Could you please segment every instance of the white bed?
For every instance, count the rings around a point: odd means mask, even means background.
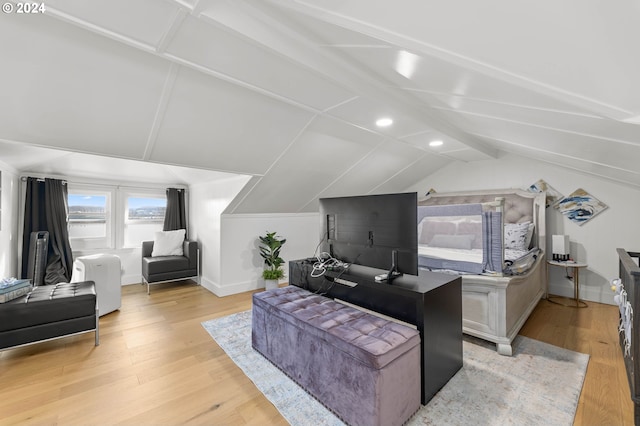
[[[511,344],[530,314],[544,294],[546,287],[545,248],[546,244],[545,225],[545,193],[535,193],[514,189],[451,193],[436,193],[419,202],[420,206],[431,205],[453,205],[492,202],[497,197],[505,197],[503,216],[505,223],[521,223],[529,221],[534,224],[534,242],[541,251],[527,272],[520,275],[506,276],[499,274],[462,274],[463,332],[495,343],[500,354],[510,356],[512,352]],[[427,248],[421,246],[420,250],[424,253]],[[458,252],[457,256],[467,256],[469,252],[464,255]]]
[[[462,249],[452,248],[434,247],[427,245],[418,244],[418,254],[422,256],[427,256],[440,259],[456,260],[457,261],[468,262],[481,263],[483,259],[483,249]]]

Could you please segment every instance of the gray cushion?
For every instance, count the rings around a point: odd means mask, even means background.
[[[94,316],[96,308],[96,294],[93,280],[74,283],[64,283],[36,287],[27,295],[4,304],[0,305],[0,332],[36,326],[42,324],[48,324],[60,321],[90,316]]]
[[[420,343],[420,338],[417,330],[356,309],[319,295],[312,294],[305,290],[294,286],[290,286],[253,295],[253,304],[261,307],[271,314],[299,327],[332,345],[370,367],[379,369]]]
[[[187,258],[182,256],[163,256],[159,257],[147,257],[143,258],[143,267],[149,275],[172,272],[189,269],[189,262]]]

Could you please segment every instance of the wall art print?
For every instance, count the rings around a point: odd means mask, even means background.
[[[546,192],[546,207],[555,205],[558,201],[564,197],[563,195],[542,179],[541,179],[536,182],[528,187],[527,190],[534,193]]]
[[[608,206],[591,195],[584,190],[580,188],[558,202],[555,206],[565,216],[572,221],[580,225],[585,223],[607,208]]]

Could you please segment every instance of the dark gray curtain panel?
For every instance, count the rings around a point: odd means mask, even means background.
[[[22,256],[22,261],[21,278],[25,279],[29,276],[28,269],[28,265],[29,257],[31,232],[46,231],[46,220],[44,202],[44,185],[40,185],[37,178],[28,177],[26,184],[25,207],[23,233]]]
[[[30,245],[30,237],[32,232],[45,231],[49,232],[49,239],[47,261],[44,284],[56,284],[60,282],[67,282],[71,279],[73,260],[68,233],[68,221],[67,188],[63,181],[55,179],[40,179],[28,177],[26,186],[25,209],[23,236],[22,263],[22,277],[28,277],[28,264]]]
[[[167,202],[166,210],[163,229],[165,231],[169,231],[183,229],[187,229],[185,201],[185,190],[174,188],[167,188],[166,192]]]

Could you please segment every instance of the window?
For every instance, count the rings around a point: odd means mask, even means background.
[[[140,249],[142,241],[154,240],[155,232],[163,229],[164,219],[166,208],[166,196],[164,188],[140,188],[85,184],[68,184],[69,230],[69,236],[72,250],[76,252],[89,252],[110,249]]]
[[[70,242],[73,250],[104,248],[109,248],[113,247],[111,232],[111,193],[103,191],[83,190],[76,190],[69,187],[68,200],[69,216],[68,227]]]
[[[155,231],[162,231],[166,207],[166,197],[162,194],[145,195],[143,194],[128,194],[126,201],[126,205],[124,235],[124,247],[136,247],[140,246],[142,241],[153,240]]]

